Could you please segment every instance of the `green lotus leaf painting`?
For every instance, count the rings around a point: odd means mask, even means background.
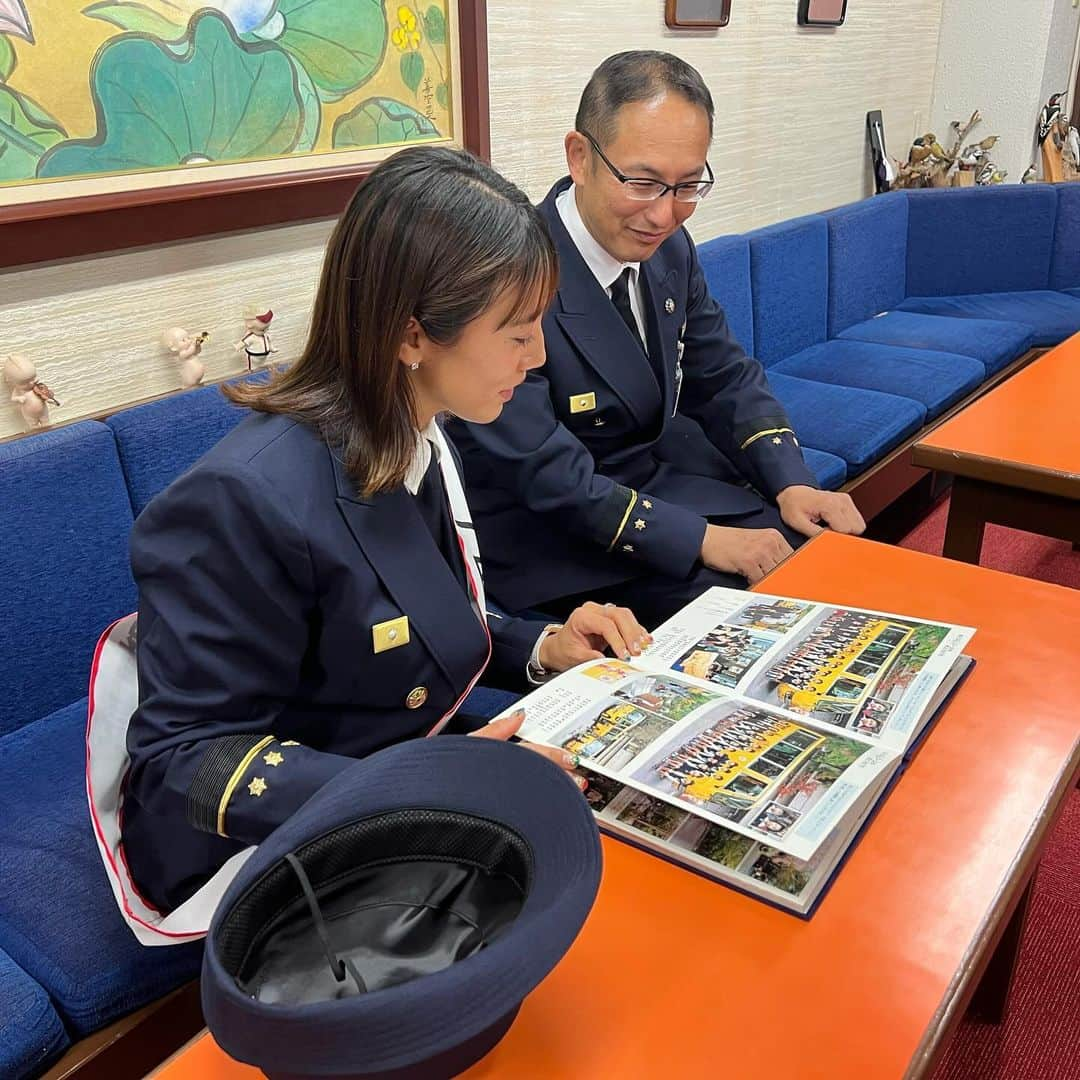
[[[31,100],[22,97],[5,86],[0,85],[0,182],[33,175],[46,151],[63,139],[64,134],[55,121],[43,114]]]
[[[381,0],[280,0],[271,18],[252,32],[254,37],[273,41],[292,55],[307,72],[324,100],[335,101],[366,83],[383,61],[388,35],[386,15]]]
[[[391,99],[376,98],[365,101],[352,112],[338,119],[333,131],[333,144],[337,149],[351,148],[360,149],[434,138],[438,133],[431,122],[417,110]]]
[[[453,140],[451,0],[406,5],[380,0],[129,0],[0,0],[0,185],[278,159],[392,147],[417,140]]]

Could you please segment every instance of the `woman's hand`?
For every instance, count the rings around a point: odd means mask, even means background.
[[[561,672],[585,661],[602,658],[604,649],[609,648],[616,657],[628,662],[652,642],[652,636],[642,627],[629,609],[611,604],[600,604],[590,601],[574,610],[560,630],[547,634],[540,647],[538,658],[541,666],[547,671]]]
[[[575,784],[583,791],[587,788],[588,783],[585,777],[578,774],[574,771],[579,762],[578,756],[567,752],[557,747],[552,747],[521,741],[519,745],[544,756],[566,771]],[[520,729],[525,719],[525,709],[517,709],[508,716],[494,721],[482,728],[470,733],[471,737],[495,739],[505,741],[515,736]]]

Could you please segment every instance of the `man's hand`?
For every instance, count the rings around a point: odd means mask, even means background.
[[[845,493],[818,490],[807,486],[795,485],[784,489],[777,497],[777,504],[783,520],[789,527],[806,536],[813,537],[822,532],[826,526],[839,533],[858,535],[865,531],[865,522],[850,496]]]
[[[702,562],[710,568],[720,572],[738,574],[746,578],[750,584],[755,583],[792,553],[792,548],[780,532],[774,529],[747,529],[707,524],[701,551]]]

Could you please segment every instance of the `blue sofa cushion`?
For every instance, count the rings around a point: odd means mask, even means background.
[[[894,446],[926,423],[926,407],[917,401],[888,394],[816,382],[770,370],[769,384],[791,420],[801,444],[837,455],[847,463],[849,479],[857,476]]]
[[[1073,290],[1080,287],[1080,182],[1054,184],[1058,199],[1058,205],[1049,285],[1053,289]]]
[[[766,367],[826,339],[828,292],[828,226],[823,216],[807,216],[750,232],[751,278],[754,302],[754,354]]]
[[[117,413],[106,421],[114,431],[130,495],[133,512],[137,515],[153,497],[193,464],[248,414],[247,410],[230,403],[214,385],[171,396]]]
[[[753,310],[750,269],[750,243],[744,235],[716,237],[697,248],[698,258],[711,295],[724,310],[732,336],[740,343],[747,354],[754,355]]]
[[[484,686],[476,686],[468,696],[461,706],[461,712],[466,715],[481,719],[490,719],[507,709],[520,699],[521,695],[510,691]]]
[[[1057,205],[1055,185],[1022,185],[1010,184],[967,189],[930,189],[909,191],[906,295],[921,297],[1048,289]]]
[[[1034,333],[1030,327],[1022,323],[983,319],[959,319],[900,310],[888,312],[852,325],[837,335],[840,339],[862,341],[909,348],[934,350],[971,357],[983,363],[987,375],[993,374],[1029,350],[1033,343]]]
[[[816,476],[819,486],[825,490],[834,490],[840,487],[846,479],[847,473],[847,466],[844,460],[834,454],[802,445],[801,450],[807,465]]]
[[[0,1076],[16,1080],[37,1074],[69,1044],[67,1034],[44,989],[32,979],[4,952],[0,951]]]
[[[85,791],[85,742],[86,702],[85,698],[0,739],[0,846],[5,864],[0,879],[0,946],[29,974],[47,990],[73,1036],[84,1036],[198,976],[202,943],[155,948],[141,946],[120,916],[93,838]]]
[[[75,1036],[86,1035],[199,975],[202,943],[163,947],[142,947],[119,915],[92,833],[85,791],[85,732],[87,703],[85,698],[0,739],[0,851],[4,851],[0,888],[0,946],[47,990]],[[462,712],[485,720],[512,705],[519,695],[480,686],[468,696]]]
[[[806,349],[774,366],[773,371],[818,382],[887,393],[915,400],[925,406],[928,420],[934,418],[949,405],[974,389],[985,379],[985,369],[980,362],[972,358],[928,350],[899,348],[857,341],[833,340]]]
[[[88,421],[35,434],[0,446],[0,548],[5,554],[3,615],[0,625],[0,736],[49,713],[86,693],[93,648],[98,635],[111,621],[135,609],[136,596],[128,565],[128,537],[132,524],[132,514],[113,435],[104,424]]]
[[[825,215],[828,227],[828,266],[829,280],[828,303],[828,334],[835,338],[846,328],[897,306],[906,296],[906,251],[908,227],[908,204],[906,194],[898,191],[878,196],[840,208]]]
[[[951,317],[1005,320],[1023,324],[1032,329],[1034,346],[1055,345],[1080,330],[1080,299],[1067,293],[1044,290],[1034,290],[1021,292],[1002,292],[949,296],[911,296],[901,306],[903,310]]]

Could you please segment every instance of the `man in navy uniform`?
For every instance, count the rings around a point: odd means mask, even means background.
[[[581,593],[630,606],[646,626],[665,618],[712,584],[743,587],[767,574],[804,539],[826,528],[858,534],[865,524],[848,495],[818,490],[784,410],[770,392],[762,367],[731,337],[723,311],[711,297],[684,223],[713,184],[706,156],[712,138],[713,100],[698,71],[671,54],[638,51],[618,54],[604,61],[587,84],[565,146],[570,175],[554,185],[541,207],[560,254],[560,291],[543,321],[547,367],[533,370],[495,423],[483,427],[455,421],[450,428],[462,456],[487,579],[497,601],[509,608],[568,609]]]

